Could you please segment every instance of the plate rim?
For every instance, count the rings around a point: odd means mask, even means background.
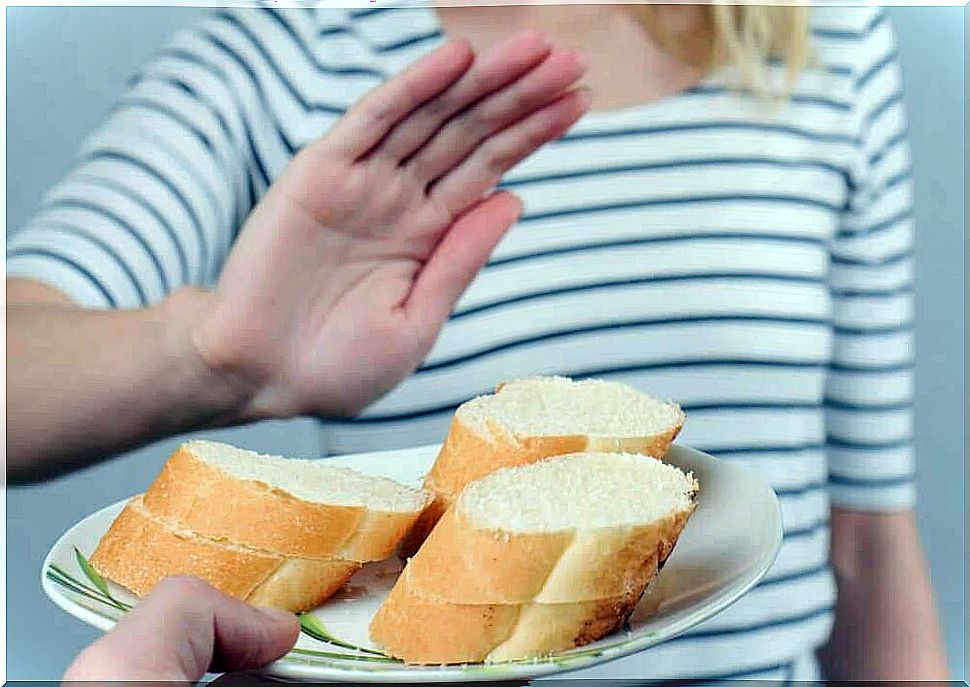
[[[532,678],[565,673],[601,665],[629,656],[670,640],[726,611],[762,580],[778,558],[783,538],[783,526],[781,507],[775,491],[759,473],[748,466],[718,458],[704,452],[679,444],[674,444],[670,448],[703,462],[709,461],[721,469],[734,470],[743,474],[746,481],[764,490],[772,507],[775,523],[770,552],[763,556],[747,575],[705,604],[706,610],[695,610],[672,622],[664,629],[602,647],[601,652],[587,656],[563,656],[568,665],[553,661],[486,664],[466,664],[435,666],[402,666],[378,671],[369,671],[351,666],[343,667],[332,664],[311,664],[289,653],[252,672],[268,676],[301,681],[329,679],[341,682],[376,683],[399,682],[469,682]],[[132,495],[104,506],[82,518],[65,530],[50,547],[40,568],[41,586],[46,596],[65,613],[103,632],[109,632],[117,622],[71,599],[47,577],[56,553],[65,550],[76,530],[106,511],[120,507],[131,499]],[[368,460],[390,455],[435,453],[441,443],[420,446],[336,456],[322,459],[338,462],[355,462],[363,459]]]

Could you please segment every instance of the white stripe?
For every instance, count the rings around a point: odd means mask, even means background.
[[[911,444],[896,448],[882,449],[861,448],[863,449],[833,447],[829,449],[829,462],[831,474],[841,477],[864,480],[868,479],[879,480],[905,477],[911,472],[914,462],[914,450]]]
[[[914,390],[914,375],[910,370],[886,372],[831,372],[826,384],[827,393],[830,398],[836,401],[863,405],[868,404],[885,404],[907,402],[913,398]],[[880,357],[884,361],[887,357]]]

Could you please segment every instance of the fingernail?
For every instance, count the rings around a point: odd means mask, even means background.
[[[292,612],[282,609],[274,607],[258,607],[257,610],[275,622],[291,622],[295,616]]]

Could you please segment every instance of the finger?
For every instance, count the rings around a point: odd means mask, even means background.
[[[390,159],[398,161],[405,159],[421,146],[451,117],[480,99],[510,84],[541,62],[551,52],[551,46],[543,34],[537,31],[528,31],[496,46],[475,60],[471,68],[452,86],[420,107],[390,133],[375,152]]]
[[[207,671],[242,670],[258,667],[283,655],[294,645],[300,629],[294,614],[278,610],[258,609],[224,594],[198,578],[172,577],[162,581],[131,611],[121,618],[115,628],[82,653],[68,671],[65,680],[149,680],[198,681]]]
[[[542,109],[491,138],[463,162],[433,185],[430,190],[430,198],[453,212],[459,212],[473,202],[489,189],[495,187],[508,170],[546,143],[561,136],[588,110],[590,103],[588,91],[580,89],[566,94]]]
[[[320,142],[331,154],[335,153],[355,160],[368,152],[387,135],[398,122],[414,110],[449,87],[467,71],[473,60],[473,51],[466,41],[451,41],[423,57],[383,84],[369,92],[340,119]]]
[[[406,163],[417,179],[429,183],[443,175],[469,155],[491,135],[528,116],[561,95],[581,77],[585,68],[583,58],[575,51],[555,52],[531,72],[509,87],[495,93],[453,119],[430,141]]]
[[[405,304],[406,312],[417,330],[435,337],[460,296],[487,261],[496,244],[521,214],[522,206],[518,198],[507,192],[498,192],[476,204],[455,221],[423,267]]]

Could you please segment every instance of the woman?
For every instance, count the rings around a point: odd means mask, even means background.
[[[821,666],[834,679],[944,678],[942,650],[912,513],[911,340],[912,213],[906,129],[890,25],[878,10],[695,6],[596,6],[224,11],[176,39],[140,72],[105,125],[88,142],[78,167],[49,196],[37,217],[10,242],[7,267],[24,343],[43,331],[95,331],[105,361],[137,339],[143,354],[110,375],[113,398],[124,399],[125,421],[93,438],[84,408],[69,416],[75,431],[32,446],[14,436],[11,460],[27,471],[45,453],[84,441],[90,454],[191,427],[311,413],[322,417],[322,454],[338,454],[439,441],[455,405],[509,377],[552,373],[616,378],[683,404],[689,416],[682,442],[758,468],[779,493],[787,530],[780,557],[764,582],[724,614],[670,643],[589,672],[588,677],[815,679]],[[379,83],[431,52],[389,98],[364,100],[355,115],[340,116]],[[428,59],[455,66],[448,98],[430,77]],[[90,307],[133,308],[97,325],[71,303]],[[487,49],[522,28],[541,29],[558,51],[532,33],[488,54]],[[588,107],[591,111],[567,134],[504,174],[532,148],[563,132]],[[473,59],[448,38],[462,38],[490,59]],[[51,391],[40,407],[79,405]],[[149,404],[131,403],[146,388],[160,389]],[[504,191],[474,204],[501,177]],[[152,341],[181,341],[183,356]]]

